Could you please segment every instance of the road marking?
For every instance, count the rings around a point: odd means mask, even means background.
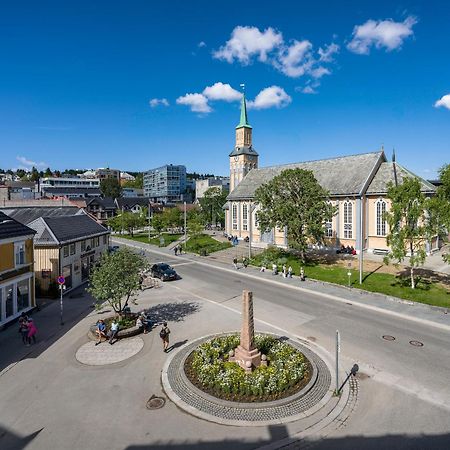
[[[325,298],[338,302],[346,304],[348,300],[335,295],[313,291],[309,289],[287,284],[281,283],[278,281],[258,277],[258,276],[246,273],[229,268],[221,267],[210,264],[204,262],[191,259],[187,256],[184,257],[188,259],[194,263],[205,266],[209,268],[213,268],[242,276],[256,280],[259,282],[263,281],[278,286],[284,286],[284,287],[312,295]],[[357,306],[364,309],[395,317],[424,325],[426,325],[446,331],[450,333],[450,325],[448,325],[437,322],[408,315],[379,307],[358,302],[353,299],[353,306]],[[147,251],[167,256],[165,253],[152,249]],[[124,244],[135,248],[142,249],[142,247],[131,244],[125,243]]]

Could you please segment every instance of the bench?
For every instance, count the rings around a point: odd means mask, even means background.
[[[389,252],[389,250],[387,249],[374,248],[373,250],[373,254],[380,255],[387,255]]]

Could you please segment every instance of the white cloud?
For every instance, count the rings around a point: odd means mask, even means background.
[[[278,108],[282,108],[288,105],[292,100],[290,96],[284,91],[284,89],[278,86],[272,86],[262,90],[255,98],[254,101],[249,101],[247,104],[250,109],[266,109],[274,107]]]
[[[200,41],[198,44],[199,49],[200,48],[208,46],[207,45],[204,41]]]
[[[21,156],[17,156],[16,158],[21,164],[20,168],[24,169],[25,170],[31,170],[33,166],[37,168],[44,168],[48,166],[48,164],[44,162],[36,162],[26,158],[26,157]]]
[[[448,95],[444,95],[442,98],[435,102],[434,107],[443,107],[450,110],[450,94],[446,94]]]
[[[307,40],[300,41],[294,40],[291,45],[280,50],[278,61],[275,61],[275,66],[286,75],[290,77],[299,77],[305,74],[312,66],[314,61],[313,61],[311,52],[312,46],[311,42]]]
[[[268,53],[283,43],[283,39],[282,34],[270,27],[262,32],[256,27],[242,26],[236,26],[233,31],[230,39],[218,50],[213,53],[213,57],[219,59],[223,59],[230,63],[237,60],[243,64],[249,64],[253,56],[257,56],[260,61],[266,62]]]
[[[238,101],[242,98],[242,93],[232,88],[229,84],[225,84],[221,82],[217,82],[211,86],[206,87],[203,91],[204,96],[211,100],[220,100],[230,102],[234,101]]]
[[[202,94],[198,93],[189,93],[184,96],[178,97],[175,103],[189,106],[193,112],[208,113],[212,111],[212,108],[209,106],[207,97]]]
[[[309,85],[299,90],[303,93],[306,94],[317,94],[317,91],[316,91]]]
[[[311,70],[310,73],[311,76],[316,79],[320,79],[322,76],[326,75],[330,75],[331,73],[329,69],[322,66],[320,66]]]
[[[169,106],[169,103],[167,99],[165,98],[157,99],[159,98],[154,98],[149,101],[149,105],[153,108],[159,106],[159,105],[164,106]]]
[[[340,49],[339,45],[335,44],[336,43],[332,43],[328,45],[326,45],[322,50],[321,46],[318,51],[319,57],[319,61],[324,62],[330,62],[334,60],[333,55],[338,53]]]
[[[354,27],[352,40],[348,43],[347,48],[351,51],[358,54],[369,54],[372,46],[378,49],[384,47],[387,51],[391,51],[402,46],[404,40],[413,34],[412,28],[417,22],[417,18],[410,16],[402,22],[395,22],[391,19],[381,21],[369,20],[362,25]]]

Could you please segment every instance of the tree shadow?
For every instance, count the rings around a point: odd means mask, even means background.
[[[197,313],[200,309],[200,304],[197,302],[183,302],[179,303],[174,302],[170,303],[161,303],[153,306],[145,311],[151,318],[155,322],[165,322],[163,321],[179,322],[184,321],[185,317]]]
[[[24,437],[18,435],[12,431],[7,429],[0,426],[0,448],[4,449],[19,450],[25,449],[28,445],[31,442],[37,437],[44,428],[42,428]]]
[[[450,287],[450,277],[449,275],[422,268],[414,268],[414,274],[422,279],[432,283],[440,283],[446,286],[447,288]],[[398,276],[410,279],[410,267],[406,267],[399,272]]]

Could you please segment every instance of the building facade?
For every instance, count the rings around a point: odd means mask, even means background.
[[[230,185],[231,189],[225,209],[226,217],[226,232],[239,238],[248,238],[253,246],[262,247],[269,245],[288,247],[287,230],[272,229],[261,232],[257,225],[258,206],[253,199],[256,189],[287,169],[299,168],[312,171],[319,184],[330,193],[329,201],[336,207],[337,212],[330,222],[324,224],[326,235],[325,246],[333,249],[342,246],[353,246],[357,252],[366,251],[385,254],[388,250],[386,238],[389,231],[387,224],[383,217],[384,212],[389,210],[390,204],[387,193],[389,183],[401,183],[405,177],[414,177],[420,180],[422,191],[425,195],[435,195],[436,188],[429,182],[413,174],[394,160],[388,161],[383,150],[362,154],[262,168],[257,168],[257,159],[248,160],[249,152],[241,152],[243,138],[241,132],[236,134],[236,147],[230,154]],[[427,251],[431,251],[437,248],[439,240],[435,239],[428,244]],[[243,113],[246,120],[245,99],[243,97],[243,107],[241,107],[241,123],[249,123],[242,120]],[[247,133],[247,142],[251,143],[251,135]]]
[[[229,192],[230,188],[230,179],[227,177],[210,177],[210,178],[198,180],[195,181],[195,194],[196,200],[202,198],[207,190],[212,187],[218,188],[221,191],[225,191]]]
[[[35,306],[34,283],[34,259],[33,244],[34,230],[11,218],[0,211],[0,328],[18,317],[22,312],[26,312],[30,310]]]
[[[62,177],[44,177],[39,180],[39,189],[41,192],[46,190],[48,188],[95,188],[99,189],[100,185],[100,178],[86,178],[72,177],[68,178]]]
[[[153,202],[174,203],[184,201],[184,195],[186,191],[186,167],[182,165],[174,165],[170,164],[154,169],[150,170],[144,174],[144,193],[145,197],[149,197]]]

